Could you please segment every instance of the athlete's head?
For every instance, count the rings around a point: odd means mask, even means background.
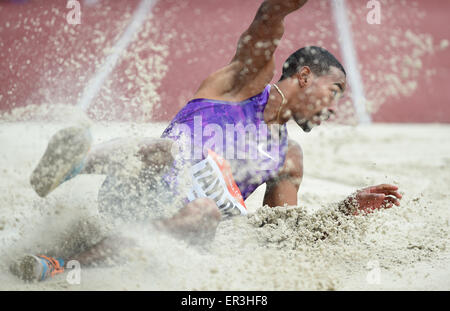
[[[346,74],[344,68],[336,58],[329,52],[322,47],[309,46],[300,49],[291,55],[286,61],[283,67],[283,73],[280,81],[285,80],[291,82],[286,84],[290,95],[289,108],[292,117],[304,131],[309,132],[315,125],[319,125],[321,121],[329,118],[331,114],[335,113],[337,102],[342,95],[346,87]]]

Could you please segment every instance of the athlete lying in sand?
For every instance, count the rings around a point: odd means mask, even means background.
[[[303,176],[302,148],[296,143],[287,139],[286,123],[292,119],[307,133],[334,113],[338,101],[346,89],[346,73],[339,61],[325,49],[317,47],[302,48],[290,56],[283,67],[283,74],[278,83],[270,85],[275,69],[273,55],[284,31],[283,21],[285,17],[303,6],[308,0],[267,0],[262,3],[249,29],[241,35],[235,56],[228,65],[207,77],[189,102],[177,115],[159,139],[119,139],[92,147],[88,130],[80,128],[68,128],[57,133],[51,140],[43,157],[31,176],[31,186],[43,198],[63,182],[81,174],[103,174],[108,175],[99,192],[99,211],[106,215],[127,220],[150,223],[158,229],[184,238],[213,237],[220,220],[231,215],[246,214],[245,200],[261,183],[267,185],[263,203],[272,206],[297,205],[297,195]],[[63,271],[64,261],[75,259],[85,266],[112,256],[131,241],[118,237],[108,237],[85,252],[64,258],[28,255],[12,265],[12,271],[25,280],[40,280]],[[356,214],[399,205],[400,195],[396,186],[384,184],[359,190],[340,204],[343,213]],[[179,210],[173,217],[156,220],[152,216],[169,205],[179,205]],[[252,130],[254,135],[246,138]]]

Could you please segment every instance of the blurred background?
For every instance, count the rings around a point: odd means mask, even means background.
[[[160,122],[169,121],[192,96],[204,78],[230,61],[234,54],[239,36],[250,24],[262,0],[129,0],[125,1],[99,0],[62,1],[34,0],[0,0],[0,119],[29,120],[43,117],[64,106],[84,105],[91,119],[107,121]],[[284,60],[297,49],[307,45],[322,46],[337,56],[347,69],[354,61],[355,69],[347,72],[356,76],[365,99],[362,103],[355,103],[353,82],[341,103],[338,122],[355,124],[362,120],[354,110],[358,104],[372,122],[419,123],[450,123],[450,58],[449,47],[450,29],[447,24],[450,7],[450,1],[436,0],[417,1],[385,0],[374,1],[362,0],[317,0],[308,2],[302,10],[287,17],[285,35],[276,54],[277,71],[273,83],[279,79]],[[370,22],[374,7],[368,3],[379,2],[379,24]],[[67,6],[71,1],[79,4],[80,20],[74,19],[75,6]],[[344,13],[339,20],[336,13],[339,4]],[[353,41],[353,46],[343,35],[347,30]],[[93,84],[98,84],[98,90],[93,90],[87,91]],[[142,24],[138,24],[139,14],[144,14]]]

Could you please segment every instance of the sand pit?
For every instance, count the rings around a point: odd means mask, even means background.
[[[303,146],[305,174],[299,194],[299,207],[261,208],[264,186],[260,187],[246,202],[250,212],[249,217],[237,217],[221,223],[214,242],[201,247],[195,247],[153,231],[147,226],[122,227],[123,234],[136,238],[139,244],[127,253],[128,263],[108,267],[82,268],[80,285],[71,285],[66,280],[66,273],[40,283],[27,284],[15,278],[8,270],[11,260],[24,253],[66,252],[63,248],[55,251],[56,241],[67,240],[65,248],[81,248],[100,239],[108,230],[108,225],[98,218],[97,191],[103,181],[104,176],[80,176],[60,187],[46,199],[39,198],[29,186],[28,178],[52,134],[68,123],[2,122],[0,126],[0,280],[0,290],[307,290],[417,290],[450,290],[449,218],[450,150],[450,125],[392,125],[380,124],[360,127],[324,125],[308,134],[302,133],[296,125],[289,125],[289,135]],[[341,200],[359,188],[380,183],[397,184],[404,195],[400,206],[367,216],[347,217],[335,211],[332,203]],[[159,136],[165,124],[96,124],[91,129],[96,143],[123,136]]]

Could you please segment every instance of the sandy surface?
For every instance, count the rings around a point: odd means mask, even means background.
[[[220,223],[215,241],[202,247],[195,247],[152,231],[149,227],[131,226],[122,229],[124,234],[137,239],[138,245],[127,252],[130,258],[128,263],[110,267],[82,268],[80,285],[70,285],[63,274],[41,283],[25,284],[7,272],[10,261],[24,253],[52,252],[59,242],[67,240],[66,247],[81,248],[99,239],[107,230],[97,218],[97,192],[104,176],[80,176],[64,184],[44,200],[39,198],[28,184],[29,175],[46,147],[47,141],[55,131],[69,124],[61,123],[1,122],[0,128],[0,290],[284,290],[358,290],[399,289],[450,290],[449,216],[450,152],[450,125],[420,125],[322,126],[307,134],[301,132],[296,125],[289,125],[289,135],[303,146],[305,173],[299,196],[299,207],[261,208],[265,185],[261,186],[246,202],[251,214],[247,217],[239,217]],[[378,212],[369,216],[345,217],[334,211],[332,203],[341,200],[359,188],[380,183],[395,183],[404,195],[401,206]],[[163,124],[147,125],[115,124],[93,124],[92,132],[96,143],[123,136],[158,136],[164,128]],[[328,238],[321,240],[322,232],[328,232]]]

